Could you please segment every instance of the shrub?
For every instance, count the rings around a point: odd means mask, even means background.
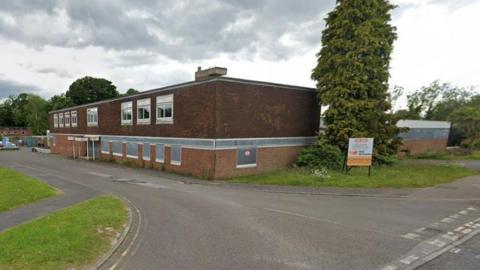
[[[342,168],[344,160],[344,156],[341,151],[339,147],[332,145],[328,144],[324,141],[320,141],[314,146],[303,149],[297,159],[296,164],[301,167],[314,168],[340,169]]]

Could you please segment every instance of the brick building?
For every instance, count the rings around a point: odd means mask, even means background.
[[[0,127],[0,135],[4,136],[17,137],[30,136],[32,135],[32,131],[30,128],[24,127]]]
[[[215,68],[196,71],[195,81],[142,92],[137,94],[51,112],[49,119],[53,140],[51,144],[52,153],[70,156],[77,155],[105,159],[128,160],[147,167],[161,168],[167,171],[187,174],[210,179],[227,178],[240,175],[259,173],[284,168],[292,163],[302,148],[313,143],[319,128],[320,108],[318,104],[315,89],[302,87],[224,77],[226,69]]]
[[[398,127],[404,128],[408,128],[408,131],[400,134],[403,140],[403,144],[400,150],[410,155],[416,155],[428,152],[438,152],[445,151],[448,141],[451,125],[449,122],[441,121],[413,120],[400,120],[397,124]]]

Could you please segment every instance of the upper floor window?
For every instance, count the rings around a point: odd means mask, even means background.
[[[73,127],[77,127],[78,120],[77,115],[77,111],[72,111],[71,114],[71,126]]]
[[[58,128],[59,126],[58,114],[54,114],[53,117],[54,124],[54,128]]]
[[[65,127],[70,127],[70,112],[65,112],[64,116],[65,122]]]
[[[61,113],[59,115],[59,127],[62,128],[64,127],[64,115],[65,114]]]
[[[133,113],[132,112],[132,103],[131,101],[129,102],[125,102],[121,104],[121,124],[124,125],[128,125],[132,124]]]
[[[91,127],[94,126],[98,126],[98,108],[96,107],[94,108],[88,108],[87,111],[87,126]]]
[[[137,124],[150,124],[151,120],[151,100],[152,99],[148,98],[147,99],[137,100]]]
[[[164,123],[173,123],[173,94],[170,95],[158,96],[157,95],[156,102],[156,109],[157,115],[156,119],[157,123],[161,124]]]

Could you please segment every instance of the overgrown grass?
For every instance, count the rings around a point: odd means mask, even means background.
[[[245,176],[232,179],[233,182],[242,183],[273,185],[322,187],[320,186],[332,187],[380,188],[417,188],[433,186],[444,183],[450,182],[460,178],[476,174],[478,172],[463,167],[450,165],[440,165],[418,164],[406,163],[403,162],[389,167],[376,167],[372,168],[372,174],[369,178],[367,168],[353,168],[347,176],[343,172],[333,171],[328,172],[330,178],[320,178],[312,175],[310,171],[299,169],[295,169],[283,170],[263,175]]]
[[[56,212],[31,222],[6,231],[0,234],[0,269],[15,269],[26,270],[47,269],[51,270],[70,269],[82,269],[93,264],[96,260],[110,248],[112,241],[122,229],[128,218],[128,213],[123,203],[120,199],[110,196],[102,196]]]
[[[54,196],[56,193],[55,189],[44,183],[31,177],[7,168],[0,167],[0,212],[4,211],[27,204],[49,197]]]
[[[455,154],[451,153],[433,152],[426,153],[415,156],[414,158],[418,159],[422,159],[443,160],[480,160],[480,151],[472,151],[471,153],[467,154]]]

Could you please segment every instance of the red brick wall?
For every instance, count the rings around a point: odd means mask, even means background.
[[[81,156],[86,156],[86,142],[68,141],[68,136],[66,135],[55,135],[53,138],[51,146],[51,151],[53,154],[57,154],[69,157],[73,157],[73,148],[75,144],[75,152],[77,157],[80,153]]]
[[[446,149],[448,140],[446,139],[425,139],[423,140],[404,140],[401,149],[402,152],[406,152],[411,155],[416,155],[427,152],[436,152],[443,151]]]
[[[216,115],[217,121],[216,130],[217,138],[240,138],[273,137],[292,137],[315,136],[319,130],[320,110],[315,92],[303,91],[291,89],[282,89],[277,87],[243,84],[231,82],[218,82],[217,102],[217,108]]]
[[[214,81],[208,81],[202,84],[187,86],[174,90],[170,90],[159,93],[147,93],[143,96],[123,99],[64,111],[77,110],[78,128],[53,128],[53,114],[50,114],[50,128],[53,133],[77,134],[114,135],[167,137],[206,138],[289,137],[298,136],[314,136],[318,130],[319,122],[319,107],[315,92],[290,89],[273,86],[254,85],[236,82]],[[174,124],[157,125],[155,112],[156,96],[174,93]],[[152,111],[151,125],[136,125],[136,100],[151,97]],[[133,101],[133,126],[121,126],[121,102]],[[86,107],[98,107],[99,121],[99,127],[86,127]]]
[[[243,175],[258,174],[281,169],[287,168],[294,163],[298,155],[303,148],[299,146],[294,147],[257,148],[257,167],[253,168],[236,168],[236,158],[237,152],[235,149],[229,150],[216,150],[216,170],[215,179],[224,179]]]

